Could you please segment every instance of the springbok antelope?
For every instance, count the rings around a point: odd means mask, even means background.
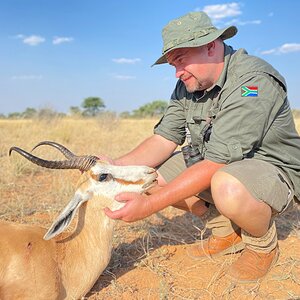
[[[9,152],[16,151],[33,163],[43,167],[55,169],[80,169],[83,173],[80,182],[73,198],[53,223],[48,231],[40,227],[22,224],[0,221],[0,299],[4,300],[29,299],[78,299],[84,296],[91,288],[109,262],[111,256],[113,229],[114,221],[105,215],[103,208],[108,207],[113,210],[120,208],[123,204],[114,200],[115,195],[123,191],[143,192],[153,184],[156,179],[156,173],[154,169],[144,166],[117,166],[106,163],[94,156],[77,156],[59,143],[44,141],[35,146],[48,145],[55,147],[62,152],[67,159],[60,161],[50,161],[42,159],[17,147],[12,147]],[[72,233],[63,232],[69,225],[78,209],[79,209],[77,226]]]

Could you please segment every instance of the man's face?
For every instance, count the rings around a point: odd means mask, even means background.
[[[186,48],[182,48],[176,49],[172,51],[167,54],[167,59],[169,64],[175,67],[176,71],[176,77],[182,80],[185,85],[188,92],[193,92],[198,91],[205,90],[211,87],[214,83],[214,73],[215,71],[214,66],[213,59],[209,52],[209,45],[205,45],[200,47]]]

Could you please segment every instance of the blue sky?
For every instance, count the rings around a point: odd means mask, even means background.
[[[174,69],[170,65],[150,66],[160,56],[162,47],[161,30],[169,21],[191,11],[204,10],[212,17],[215,25],[219,28],[234,24],[239,28],[238,34],[226,42],[236,48],[245,48],[251,54],[261,57],[277,68],[287,81],[290,101],[292,108],[300,109],[300,96],[298,90],[300,83],[300,20],[299,15],[300,1],[292,0],[281,1],[267,0],[246,0],[239,2],[222,1],[162,0],[143,1],[139,0],[112,0],[108,1],[84,0],[0,0],[0,38],[1,42],[0,53],[0,113],[21,112],[30,106],[38,109],[48,107],[63,112],[68,112],[71,106],[80,106],[84,98],[91,96],[101,97],[104,101],[107,110],[119,112],[133,110],[148,102],[155,100],[168,100],[175,85]]]

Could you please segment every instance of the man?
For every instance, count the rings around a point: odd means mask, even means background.
[[[276,229],[272,218],[282,212],[289,206],[294,197],[300,199],[300,139],[296,131],[288,101],[285,80],[275,69],[263,60],[249,55],[242,49],[235,51],[223,42],[236,34],[237,29],[233,26],[220,30],[214,27],[206,14],[202,12],[193,12],[170,22],[163,30],[163,39],[164,45],[162,55],[155,64],[168,63],[175,68],[178,81],[165,114],[155,127],[154,134],[129,153],[118,159],[113,163],[123,165],[136,164],[157,167],[159,175],[158,184],[161,188],[149,195],[126,193],[117,196],[117,200],[127,202],[122,209],[115,211],[105,210],[108,216],[130,222],[144,218],[170,205],[189,211],[207,220],[207,227],[212,229],[212,236],[199,244],[191,246],[188,250],[188,255],[195,259],[242,251],[241,255],[228,269],[227,274],[236,280],[243,282],[254,281],[265,276],[277,259],[279,254]],[[177,147],[185,142],[186,138],[192,149],[200,152],[197,162],[187,168],[181,153],[172,155]]]

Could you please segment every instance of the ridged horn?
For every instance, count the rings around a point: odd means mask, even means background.
[[[68,150],[67,155],[71,153],[74,155],[69,159],[61,161],[53,161],[42,159],[18,147],[11,147],[9,151],[10,156],[12,151],[15,151],[33,163],[46,168],[55,169],[78,169],[82,171],[86,171],[88,170],[93,166],[94,166],[98,159],[96,156],[77,156],[73,154],[73,153],[63,146],[58,144],[60,146],[61,146],[67,150]],[[52,142],[56,145],[57,143]],[[38,145],[34,147],[35,149]],[[43,143],[42,141],[40,144]],[[56,147],[57,149],[57,146],[53,146]]]
[[[74,153],[73,153],[68,149],[64,146],[58,143],[51,141],[43,141],[39,143],[30,151],[32,151],[38,147],[42,145],[48,145],[56,148],[68,159],[70,159],[76,156]]]

